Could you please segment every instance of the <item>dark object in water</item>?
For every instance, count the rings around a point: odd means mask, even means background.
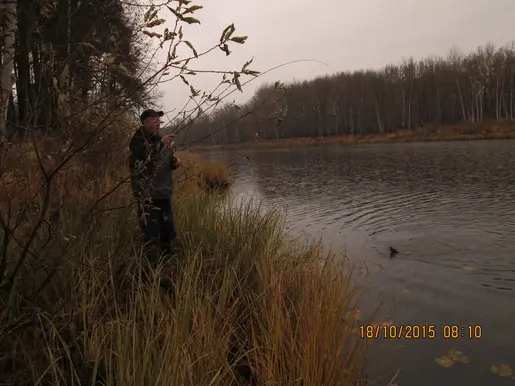
[[[400,252],[394,248],[390,246],[389,249],[391,259],[392,258]]]

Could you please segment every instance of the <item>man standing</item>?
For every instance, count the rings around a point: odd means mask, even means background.
[[[182,162],[173,155],[173,134],[162,137],[159,133],[161,123],[160,119],[165,113],[149,109],[143,112],[140,117],[142,125],[134,134],[130,143],[130,164],[132,192],[137,202],[140,227],[143,233],[145,244],[156,247],[160,253],[170,254],[172,250],[172,245],[176,237],[176,230],[172,208],[172,171],[178,168]]]

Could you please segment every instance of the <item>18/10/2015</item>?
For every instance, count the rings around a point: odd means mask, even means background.
[[[358,332],[361,339],[480,339],[482,336],[482,325],[462,325],[458,324],[432,325],[428,325],[408,324],[404,325],[384,324],[364,324],[359,326]]]

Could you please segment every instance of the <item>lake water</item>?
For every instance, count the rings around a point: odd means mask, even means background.
[[[380,317],[398,324],[415,325],[435,325],[441,338],[443,325],[481,326],[482,338],[390,340],[373,342],[367,371],[372,380],[399,368],[398,385],[515,385],[515,380],[494,375],[490,370],[491,364],[509,364],[515,371],[515,141],[474,141],[400,144],[356,145],[316,145],[285,148],[214,151],[206,155],[229,162],[235,181],[232,192],[238,196],[254,196],[268,206],[277,205],[286,208],[289,229],[295,234],[301,233],[311,238],[322,236],[324,243],[336,249],[344,248],[350,257],[367,262],[370,274],[363,312],[364,316],[381,303]],[[452,368],[443,368],[434,359],[446,354],[449,349],[459,349],[470,358],[471,364],[456,363]],[[389,246],[399,250],[398,256],[390,258]],[[375,381],[380,385],[388,384],[387,378]]]

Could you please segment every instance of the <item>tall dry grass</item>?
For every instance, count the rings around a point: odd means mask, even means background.
[[[355,319],[351,312],[359,299],[360,286],[352,283],[352,264],[335,254],[325,256],[320,245],[302,243],[287,236],[281,213],[264,210],[248,202],[236,208],[225,205],[219,196],[212,193],[213,187],[227,186],[230,180],[227,169],[193,154],[181,153],[185,166],[175,174],[174,209],[183,249],[174,259],[152,266],[147,263],[138,246],[138,233],[132,200],[126,186],[111,194],[91,212],[91,203],[114,186],[112,169],[78,186],[69,175],[56,185],[56,192],[68,183],[67,193],[60,198],[60,216],[51,225],[56,238],[42,255],[37,254],[44,240],[37,242],[16,283],[15,291],[1,295],[0,326],[0,376],[2,384],[31,385],[235,385],[243,384],[276,385],[358,385],[364,383],[362,372],[366,344],[353,333]],[[19,243],[10,244],[14,257],[23,244],[23,232],[18,232]],[[171,279],[172,287],[162,288],[162,277]]]

